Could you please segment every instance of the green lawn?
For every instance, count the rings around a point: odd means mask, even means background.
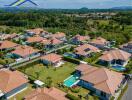
[[[30,93],[32,93],[30,92],[34,89],[32,89],[32,85],[30,84],[28,84],[28,88],[25,90],[16,95],[9,99],[10,100],[15,100],[16,97],[16,100],[23,100],[24,96],[25,96]]]
[[[75,70],[75,66],[77,65],[67,62],[62,66],[60,67],[55,69],[54,67],[50,67],[48,68],[42,64],[38,64],[27,66],[23,69],[25,70],[23,70],[19,68],[18,70],[23,72],[29,76],[27,77],[36,78],[37,78],[37,76],[36,72],[40,73],[39,74],[39,78],[38,79],[44,82],[45,82],[47,77],[51,77],[53,82],[53,86],[56,86],[57,83],[62,82],[63,82],[63,80],[70,76]]]

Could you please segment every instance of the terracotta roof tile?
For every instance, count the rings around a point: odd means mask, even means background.
[[[22,72],[16,71],[2,70],[0,70],[0,90],[3,90],[1,91],[5,93],[9,92],[14,89],[24,84],[25,83],[29,82],[28,81],[25,77],[24,74],[20,73]]]
[[[66,99],[65,95],[67,94],[63,92],[56,88],[53,87],[49,89],[47,88],[39,88],[35,90],[25,97],[25,100],[69,100],[67,99]]]
[[[41,42],[44,38],[39,36],[35,36],[33,37],[29,37],[27,40],[28,43],[39,42]]]
[[[56,33],[51,35],[52,38],[61,38],[66,36],[65,33],[59,32]]]
[[[91,38],[88,37],[90,36],[85,36],[77,35],[72,38],[75,39],[79,41],[85,41]]]
[[[81,77],[81,79],[85,81],[93,84],[95,88],[107,93],[110,94],[114,95],[116,89],[117,91],[118,87],[122,81],[124,77],[121,73],[115,72],[105,68],[98,68],[98,69],[92,72],[90,72]]]
[[[99,59],[107,61],[110,61],[114,59],[119,60],[117,59],[124,60],[128,60],[131,56],[131,54],[124,51],[122,50],[116,49],[114,50],[108,51],[103,54]]]
[[[13,53],[21,56],[22,57],[29,56],[31,54],[39,52],[39,50],[37,49],[32,48],[34,47],[26,46],[21,46],[17,47],[14,51],[11,52]]]
[[[2,41],[0,44],[0,49],[4,49],[11,48],[18,46],[19,45],[10,41],[5,40],[7,41]]]
[[[107,40],[101,37],[99,37],[91,41],[91,43],[103,45],[105,45],[109,42]]]
[[[58,55],[54,53],[52,53],[47,55],[46,55],[42,57],[41,58],[41,59],[46,60],[50,62],[54,63],[58,61],[62,60],[62,56]]]

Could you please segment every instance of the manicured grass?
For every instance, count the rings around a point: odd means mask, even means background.
[[[27,75],[29,76],[27,77],[36,78],[37,78],[36,72],[40,74],[39,75],[38,79],[44,82],[45,82],[47,77],[51,77],[51,78],[53,82],[53,84],[51,85],[55,86],[58,84],[56,83],[62,82],[68,77],[75,71],[75,66],[77,65],[67,62],[65,62],[65,64],[58,68],[50,67],[48,68],[42,64],[36,64],[34,65],[26,66],[24,70],[23,70],[19,68],[18,70],[21,71]]]
[[[25,96],[30,93],[33,89],[32,90],[32,85],[30,84],[28,84],[28,88],[25,90],[16,95],[9,100],[15,100],[16,97],[16,100],[23,100],[24,96]]]

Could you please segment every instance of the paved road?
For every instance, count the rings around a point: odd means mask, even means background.
[[[128,88],[124,95],[123,94],[122,100],[132,100],[132,80],[128,82]]]

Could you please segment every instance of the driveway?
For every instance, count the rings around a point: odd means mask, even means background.
[[[132,100],[132,80],[129,80],[128,83],[128,88],[124,95],[123,94],[122,100]]]

